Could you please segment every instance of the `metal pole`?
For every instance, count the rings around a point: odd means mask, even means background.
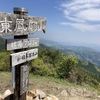
[[[27,62],[19,65],[17,65],[15,67],[15,83],[14,96],[14,100],[26,100],[26,92],[21,95],[20,94],[20,80],[21,70],[21,66],[25,64],[27,64]],[[28,9],[15,7],[13,10],[14,14],[27,15],[28,15]],[[14,36],[14,39],[24,39],[28,38],[28,35],[21,35],[17,36]],[[14,50],[15,53],[22,51],[24,51],[28,49],[26,48],[24,49],[22,49]]]

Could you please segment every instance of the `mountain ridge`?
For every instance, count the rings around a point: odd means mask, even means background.
[[[54,49],[58,49],[63,53],[67,55],[72,55],[81,60],[85,61],[90,62],[98,66],[99,68],[100,66],[100,52],[99,51],[94,49],[94,48],[82,46],[75,46],[63,45],[57,42],[48,40],[42,40],[44,39],[41,40],[40,38],[40,42],[47,46],[49,46]]]

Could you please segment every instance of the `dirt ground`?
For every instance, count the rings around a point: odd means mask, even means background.
[[[41,90],[47,94],[51,94],[56,96],[60,99],[58,100],[100,100],[100,97],[99,99],[95,98],[80,96],[75,95],[77,96],[74,96],[68,95],[65,93],[61,95],[58,94],[62,93],[60,92],[68,88],[69,87],[71,86],[68,86],[56,83],[49,80],[48,81],[41,79],[34,78],[33,80],[32,76],[29,81],[29,90],[32,90],[37,89]],[[6,91],[4,90],[10,89],[13,93],[14,88],[12,86],[11,80],[12,81],[11,77],[11,73],[5,73],[7,74],[3,73],[0,73],[0,94],[4,93]]]

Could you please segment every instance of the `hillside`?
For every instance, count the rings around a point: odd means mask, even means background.
[[[67,55],[72,55],[76,57],[80,60],[81,60],[85,61],[90,62],[98,66],[99,68],[100,66],[100,52],[97,51],[91,48],[79,46],[65,46],[60,45],[56,46],[52,46],[52,48],[58,49],[63,53]]]
[[[89,62],[79,60],[78,63],[78,67],[79,65],[82,69],[83,68],[93,74],[99,77],[100,77],[100,68],[99,68],[95,65]]]
[[[78,60],[78,65],[76,66],[78,66],[93,74],[97,76],[100,76],[100,68],[99,68],[94,64],[90,62],[81,60]],[[65,51],[69,54],[67,55],[71,55],[75,56],[72,52],[74,51],[71,50],[70,50]],[[45,48],[47,48],[47,46],[41,43],[40,46],[40,47]],[[87,48],[90,50],[92,49]],[[55,49],[54,47],[53,49]],[[60,50],[61,50],[61,49],[60,48]]]
[[[86,44],[83,46],[78,45],[80,46],[71,46],[70,42],[69,44],[67,43],[63,45],[63,44],[56,42],[48,40],[50,41],[42,39],[40,39],[42,44],[43,44],[47,46],[49,46],[54,49],[58,49],[63,53],[67,55],[72,55],[76,57],[80,60],[93,63],[94,64],[98,67],[100,67],[100,53],[99,49],[97,50],[97,45],[94,45],[93,43],[93,48],[91,43],[91,46]],[[99,45],[98,47],[99,48]]]
[[[99,100],[100,98],[100,96],[95,89],[88,86],[84,87],[74,84],[72,84],[64,80],[61,80],[50,77],[39,76],[35,76],[31,74],[29,76],[29,90],[41,90],[47,94],[47,95],[50,94],[54,95],[60,99],[58,100]],[[14,89],[12,88],[11,83],[11,73],[7,72],[0,72],[0,95],[4,93],[5,90],[9,89],[13,92]]]

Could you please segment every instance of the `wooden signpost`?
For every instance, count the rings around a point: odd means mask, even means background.
[[[31,38],[29,39],[7,39],[6,42],[6,50],[11,50],[23,48],[35,47],[39,46],[39,38]]]
[[[37,38],[32,38],[28,39],[28,34],[31,34],[37,31],[39,31],[43,30],[44,34],[46,31],[46,18],[32,16],[28,16],[28,9],[22,8],[18,8],[16,7],[13,9],[14,13],[14,14],[0,12],[0,36],[14,36],[14,39],[7,39],[6,42],[6,50],[13,50],[14,53],[10,55],[10,63],[12,67],[12,72],[13,78],[12,78],[14,90],[14,100],[26,100],[26,92],[28,89],[29,77],[28,79],[29,73],[28,61],[34,59],[38,57],[38,48],[36,48],[28,50],[28,48],[32,47],[36,47],[39,46],[39,39]]]
[[[43,30],[45,33],[46,27],[46,18],[34,17],[25,15],[17,14],[13,14],[0,12],[0,36],[5,36],[14,35],[12,36],[17,35],[26,35],[31,34],[37,31]]]
[[[11,54],[11,66],[14,66],[25,62],[36,58],[38,57],[38,48],[34,48],[36,49],[32,49],[30,50],[17,53],[15,53]]]

